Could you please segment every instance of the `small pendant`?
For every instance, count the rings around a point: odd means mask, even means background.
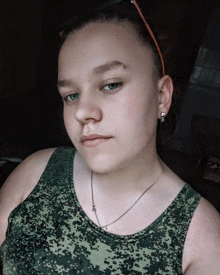
[[[96,212],[95,204],[94,206],[93,204],[92,211]]]

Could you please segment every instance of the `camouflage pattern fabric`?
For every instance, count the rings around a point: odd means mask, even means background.
[[[200,200],[200,196],[187,183],[168,208],[150,226],[135,234],[127,236],[120,236],[106,232],[94,224],[85,214],[78,201],[74,190],[73,179],[73,162],[75,149],[66,147],[57,148],[51,157],[44,172],[35,188],[25,201],[15,208],[10,215],[6,239],[0,248],[0,252],[3,263],[4,275],[44,274],[48,275],[59,274],[101,274],[109,275],[128,274],[159,274],[170,275],[181,274],[183,246],[191,218]]]

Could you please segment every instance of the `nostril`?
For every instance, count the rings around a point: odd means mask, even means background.
[[[102,112],[99,106],[95,106],[90,104],[84,104],[79,106],[75,114],[76,120],[81,123],[83,124],[88,123],[92,121],[97,122],[95,121],[100,121],[102,118]]]

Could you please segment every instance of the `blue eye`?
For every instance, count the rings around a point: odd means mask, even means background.
[[[112,83],[105,85],[103,88],[104,90],[111,91],[116,89],[122,84],[120,83]]]
[[[65,100],[68,101],[74,101],[79,98],[79,94],[75,93],[76,94],[71,94],[66,97]]]

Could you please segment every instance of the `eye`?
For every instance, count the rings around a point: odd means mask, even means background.
[[[121,83],[111,83],[106,85],[102,88],[106,91],[110,91],[115,90],[123,84]]]
[[[74,93],[72,94],[71,94],[65,97],[64,100],[68,102],[77,100],[79,98],[79,94],[78,93]]]

